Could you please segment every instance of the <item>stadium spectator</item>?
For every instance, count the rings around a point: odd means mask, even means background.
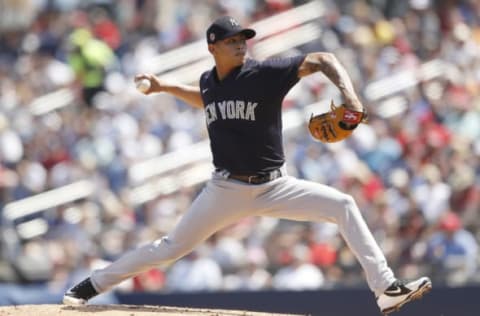
[[[462,227],[461,220],[456,213],[450,211],[443,215],[438,224],[438,231],[431,236],[427,243],[427,256],[429,260],[433,265],[433,271],[437,279],[444,282],[450,286],[457,286],[466,283],[468,279],[474,277],[477,271],[478,251],[478,245],[473,234]]]

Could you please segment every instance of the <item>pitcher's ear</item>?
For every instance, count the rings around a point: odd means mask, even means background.
[[[208,44],[208,50],[213,56],[215,52],[215,46],[212,44]]]

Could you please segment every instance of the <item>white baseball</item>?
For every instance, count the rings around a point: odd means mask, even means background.
[[[143,93],[147,92],[150,89],[151,85],[151,81],[145,78],[136,81],[136,86],[137,90]]]

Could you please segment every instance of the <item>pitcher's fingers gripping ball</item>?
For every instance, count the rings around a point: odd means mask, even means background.
[[[366,111],[362,112],[351,110],[342,105],[336,107],[333,101],[331,103],[331,111],[317,115],[312,115],[310,119],[308,127],[311,134],[315,139],[325,143],[331,143],[343,140],[351,135],[353,131],[359,124],[367,121],[367,115]]]

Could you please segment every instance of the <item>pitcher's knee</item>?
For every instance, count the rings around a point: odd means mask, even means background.
[[[340,203],[341,203],[340,221],[344,222],[348,220],[351,216],[355,216],[358,215],[359,211],[356,203],[354,199],[351,195],[345,194],[344,194],[342,198]]]
[[[356,203],[354,198],[352,198],[354,197],[348,194],[344,194],[343,200],[344,198],[344,204],[348,207],[350,207],[355,206],[356,208]]]

